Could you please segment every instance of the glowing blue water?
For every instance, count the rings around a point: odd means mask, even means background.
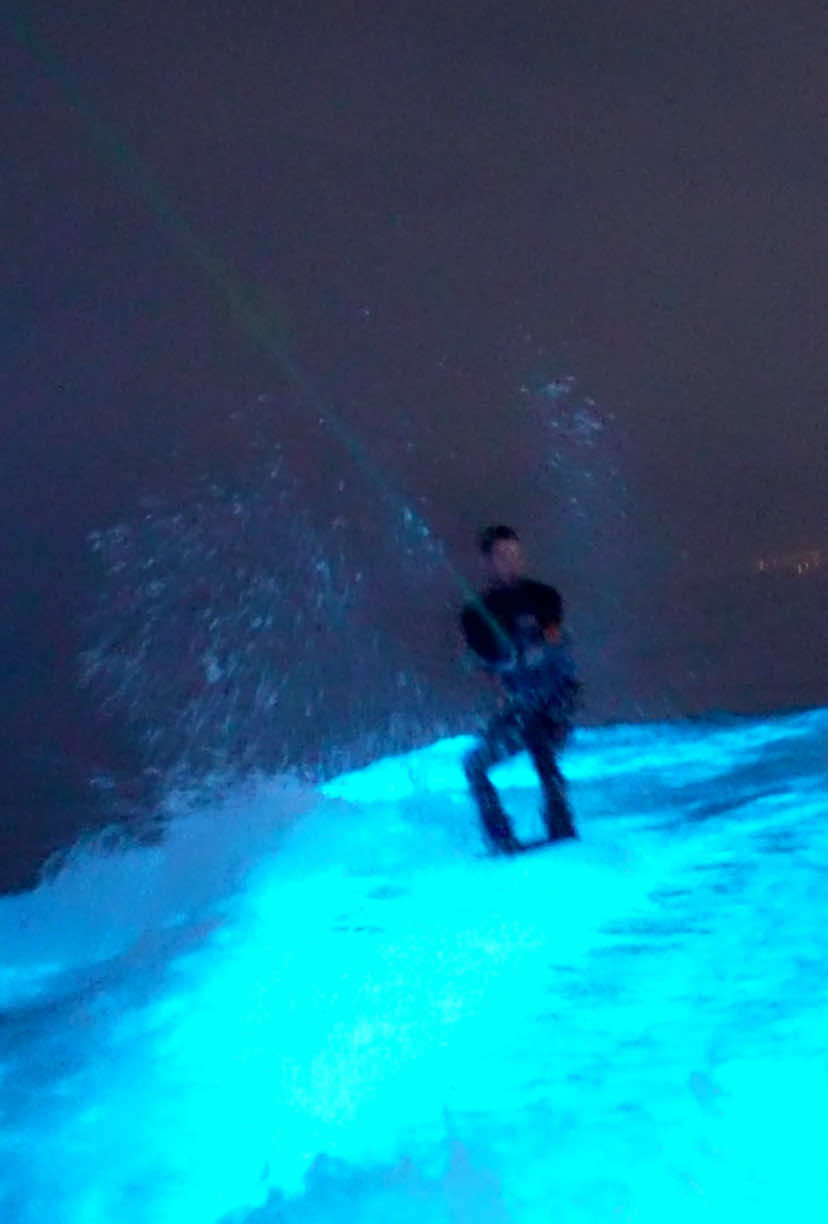
[[[455,1224],[821,1218],[828,1195],[824,1137],[828,1130],[828,710],[762,721],[607,729],[580,733],[563,761],[584,841],[509,860],[483,859],[458,764],[463,741],[452,741],[337,779],[317,793],[276,778],[233,794],[212,810],[181,805],[163,847],[104,852],[90,847],[36,893],[0,901],[3,1019],[0,1103],[0,1218],[12,1224],[211,1224],[219,1221]],[[521,758],[498,777],[523,834],[536,830],[534,781]]]

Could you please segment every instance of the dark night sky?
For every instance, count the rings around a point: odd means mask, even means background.
[[[399,485],[421,499],[434,526],[465,564],[468,535],[490,514],[518,520],[541,556],[555,556],[556,529],[537,470],[537,439],[512,406],[525,369],[520,338],[529,333],[553,353],[568,345],[582,383],[616,421],[629,519],[623,545],[639,590],[657,592],[665,574],[744,570],[757,555],[828,543],[825,317],[828,304],[826,10],[822,4],[729,3],[472,5],[388,4],[332,15],[328,5],[272,3],[62,4],[44,0],[25,6],[33,29],[83,90],[87,113],[79,113],[35,43],[4,37],[3,160],[2,514],[7,553],[3,586],[10,654],[50,669],[73,645],[54,641],[60,608],[79,586],[84,532],[128,514],[147,489],[172,498],[200,470],[231,471],[244,453],[226,422],[233,406],[279,387],[280,374],[224,309],[180,244],[165,233],[132,174],[93,139],[98,120],[148,167],[173,209],[209,250],[275,299],[291,351]]]

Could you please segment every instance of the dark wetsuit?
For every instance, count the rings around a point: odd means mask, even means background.
[[[464,764],[471,791],[478,805],[485,834],[496,849],[508,851],[519,846],[487,771],[524,748],[531,754],[544,794],[544,821],[551,840],[577,836],[564,793],[564,783],[556,762],[556,752],[569,733],[578,684],[572,659],[565,643],[551,644],[544,638],[544,630],[559,628],[562,618],[562,600],[554,588],[525,578],[512,584],[495,586],[463,610],[461,621],[466,640],[486,669],[498,675],[508,695],[507,704],[492,717]]]

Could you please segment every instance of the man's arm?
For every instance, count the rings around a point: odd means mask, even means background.
[[[563,603],[560,594],[554,587],[540,583],[533,583],[533,589],[532,593],[536,616],[544,638],[547,643],[554,645],[560,644],[562,637]]]
[[[483,664],[489,667],[496,667],[500,661],[501,653],[498,643],[493,632],[480,612],[474,605],[470,604],[464,608],[461,617],[461,625],[465,640],[468,646]]]

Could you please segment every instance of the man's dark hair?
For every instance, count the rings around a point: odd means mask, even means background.
[[[487,557],[491,554],[493,548],[496,543],[503,540],[519,540],[518,533],[511,527],[500,524],[489,526],[480,532],[478,539],[479,548],[482,554]]]

